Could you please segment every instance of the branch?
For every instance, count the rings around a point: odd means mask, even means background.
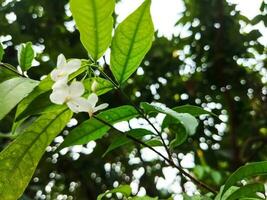
[[[130,135],[126,134],[123,132],[117,129],[112,125],[98,117],[94,116],[92,116],[96,119],[106,125],[112,129],[125,136],[133,141],[142,145],[148,148],[165,160],[165,161],[169,163],[169,165],[179,170],[183,175],[187,177],[191,180],[196,184],[201,187],[206,189],[214,194],[215,194],[218,192],[212,188],[204,183],[198,180],[191,175],[187,172],[181,167],[176,165],[172,160],[166,157],[161,153],[156,150],[152,147],[148,145],[142,141],[137,139],[134,137]]]

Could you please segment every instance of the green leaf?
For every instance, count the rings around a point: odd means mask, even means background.
[[[19,73],[17,73],[12,70],[10,70],[4,67],[0,64],[0,83],[1,83],[7,80],[12,78],[20,76],[17,74]]]
[[[246,165],[241,167],[234,172],[227,180],[224,187],[222,194],[223,195],[225,191],[226,191],[232,186],[236,184],[236,182],[248,177],[260,175],[267,174],[267,161],[264,161],[260,162],[250,163]]]
[[[134,197],[133,196],[132,200],[158,200],[158,197],[153,197],[145,196],[141,197],[138,196]]]
[[[109,81],[105,79],[99,77],[95,77],[93,78],[89,78],[84,80],[83,82],[86,90],[90,92],[90,93],[93,92],[97,94],[98,96],[106,93],[114,88],[113,84]],[[94,88],[93,89],[95,91],[92,91],[92,86],[92,84]]]
[[[70,8],[77,26],[80,33],[81,41],[83,45],[86,49],[90,55],[95,61],[99,59],[104,53],[109,46],[111,42],[113,25],[113,21],[112,14],[114,10],[115,4],[114,0],[70,0]]]
[[[175,139],[171,141],[170,146],[170,148],[174,149],[175,148],[179,146],[185,142],[188,137],[188,133],[185,129],[185,127],[181,124],[171,124],[168,129],[169,129],[170,133],[176,134],[175,135]]]
[[[163,146],[162,142],[158,139],[152,139],[145,142],[145,143],[151,147]]]
[[[40,159],[45,151],[46,147],[50,144],[56,135],[62,131],[62,130],[71,118],[72,112],[66,109],[62,109],[52,114],[43,115],[36,120],[31,126],[26,129],[24,133],[20,134],[11,144],[0,153],[0,199],[7,200],[12,200],[17,199],[20,197],[27,186],[35,170]]]
[[[146,135],[152,135],[153,133],[145,129],[137,128],[139,129],[133,129],[129,131],[125,132],[125,136],[121,135],[116,136],[113,140],[111,144],[108,148],[103,155],[103,157],[108,153],[124,145],[131,143],[132,141],[131,139],[127,138],[127,135],[129,135],[137,139],[141,139]]]
[[[96,140],[102,138],[107,132],[110,128],[109,126],[105,125],[101,122],[94,118],[85,121],[77,127],[71,131],[69,135],[65,138],[64,142],[62,143],[60,147],[61,149],[70,146],[76,145],[85,144],[93,140]],[[120,107],[114,108],[104,111],[97,115],[97,117],[111,124],[114,124],[118,122],[128,120],[134,117],[138,116],[138,112],[136,111],[134,107],[126,105]]]
[[[104,197],[109,194],[120,193],[124,195],[125,197],[129,197],[130,196],[132,191],[131,192],[131,187],[128,185],[120,185],[120,186],[116,188],[111,190],[99,195],[97,198],[97,200],[101,200]]]
[[[193,135],[195,132],[198,125],[198,122],[196,118],[191,115],[187,113],[178,113],[175,111],[169,108],[164,105],[159,103],[149,104],[145,102],[141,102],[141,107],[147,114],[152,113],[161,113],[166,114],[166,115],[171,117],[171,119],[182,124],[185,128],[186,132],[190,135]]]
[[[146,0],[138,9],[125,19],[122,23],[118,25],[113,38],[111,48],[111,71],[120,85],[129,78],[139,66],[144,57],[150,48],[151,47],[154,33],[154,29],[153,24],[150,13],[150,8],[151,0]]]
[[[30,42],[25,43],[27,44],[21,44],[18,50],[18,61],[20,66],[23,71],[26,71],[32,67],[32,62],[34,58],[34,51],[32,47],[32,43]]]
[[[5,51],[4,53],[4,49],[1,42],[0,45],[0,62],[1,62],[3,58]]]
[[[222,200],[234,200],[242,198],[247,198],[251,197],[252,198],[257,197],[256,192],[260,192],[264,193],[265,191],[264,185],[260,183],[255,183],[253,184],[249,184],[242,187],[238,189],[234,192],[227,198],[222,197]],[[259,198],[258,196],[258,199],[262,199],[263,198]]]
[[[19,77],[17,77],[5,81],[0,84],[0,92],[1,96],[0,101],[0,108],[1,106],[0,113],[0,120],[12,110],[21,100],[25,97],[37,86],[39,82],[31,79]]]
[[[23,119],[29,116],[33,115],[42,114],[46,113],[53,112],[62,106],[53,104],[49,98],[49,97],[51,93],[49,92],[45,92],[36,97],[33,101],[30,102],[26,109],[22,112],[16,117],[15,121],[18,121]]]
[[[186,200],[213,200],[211,198],[206,196],[200,195],[188,196],[187,194],[183,194],[183,199]]]
[[[212,115],[216,117],[218,117],[218,116],[211,112],[207,111],[200,107],[191,105],[182,105],[184,106],[180,106],[172,108],[175,111],[179,113],[187,113],[192,115],[193,116],[197,117],[201,115]]]

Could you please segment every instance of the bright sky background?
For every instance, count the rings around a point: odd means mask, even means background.
[[[174,28],[175,23],[176,23],[179,16],[181,16],[181,13],[185,8],[181,0],[152,0],[152,9],[151,9],[153,20],[155,27],[159,32],[159,36],[163,35],[169,38],[173,35],[172,34],[177,32],[179,28],[178,27]],[[237,10],[240,10],[242,14],[246,16],[251,19],[257,15],[260,11],[260,6],[263,0],[227,0],[228,2],[237,4]],[[118,21],[120,22],[124,19],[141,4],[143,0],[123,0],[117,4],[116,8],[116,12],[118,15]],[[253,28],[259,29],[265,37],[260,40],[260,42],[267,45],[267,30],[262,23]],[[251,26],[245,30],[251,30]]]

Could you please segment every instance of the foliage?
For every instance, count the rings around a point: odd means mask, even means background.
[[[266,3],[262,2],[261,13],[251,21],[244,17],[225,1],[184,1],[186,10],[176,25],[186,28],[191,33],[185,38],[181,33],[169,40],[155,36],[150,12],[151,0],[146,0],[122,22],[116,25],[115,2],[110,0],[71,0],[69,6],[79,33],[64,25],[72,22],[66,1],[51,1],[41,2],[29,0],[2,3],[0,18],[1,24],[0,35],[12,35],[12,41],[0,41],[0,82],[0,143],[1,147],[0,158],[0,199],[36,199],[40,190],[46,190],[47,199],[57,199],[62,193],[78,199],[102,199],[123,197],[129,199],[171,199],[176,195],[170,188],[160,189],[156,187],[155,180],[165,176],[164,168],[168,167],[177,170],[176,176],[180,178],[181,193],[185,199],[208,199],[222,200],[245,199],[264,199],[267,167],[266,160],[266,84],[264,71],[266,63],[266,48],[257,39],[262,35],[256,30],[246,33],[240,33],[240,23],[255,24],[265,20],[264,15]],[[195,167],[186,169],[183,165],[183,158],[188,153],[195,157]],[[94,146],[90,153],[84,153],[77,161],[75,149],[89,147]],[[145,188],[147,196],[139,197],[130,184],[138,182],[138,190]],[[186,183],[194,183],[197,188],[193,196],[186,193]],[[18,20],[9,24],[5,14],[14,10]],[[143,152],[148,149],[158,157],[146,160]],[[103,102],[109,102],[110,108],[95,114],[99,111],[106,108],[106,104],[96,105],[99,96]],[[258,60],[259,55],[263,55],[257,64],[244,61],[251,59]],[[111,52],[109,61],[104,54],[109,47]],[[33,52],[36,46],[41,47],[42,53]],[[138,179],[135,175],[137,170],[144,171]],[[62,59],[61,50],[69,59]],[[53,61],[59,53],[57,64]],[[39,66],[33,66],[34,61],[39,62]],[[134,72],[142,70],[143,75]]]

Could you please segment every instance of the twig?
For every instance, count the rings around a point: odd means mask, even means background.
[[[156,150],[152,147],[142,141],[137,139],[134,137],[130,135],[126,134],[123,132],[117,129],[112,125],[98,117],[94,116],[94,118],[106,125],[112,129],[123,135],[132,140],[148,148],[158,155],[171,165],[173,167],[179,170],[180,172],[191,180],[198,185],[203,188],[204,188],[209,191],[215,194],[218,192],[212,188],[204,183],[198,180],[191,175],[182,168],[181,167],[176,165],[172,160],[166,157],[161,153]]]

